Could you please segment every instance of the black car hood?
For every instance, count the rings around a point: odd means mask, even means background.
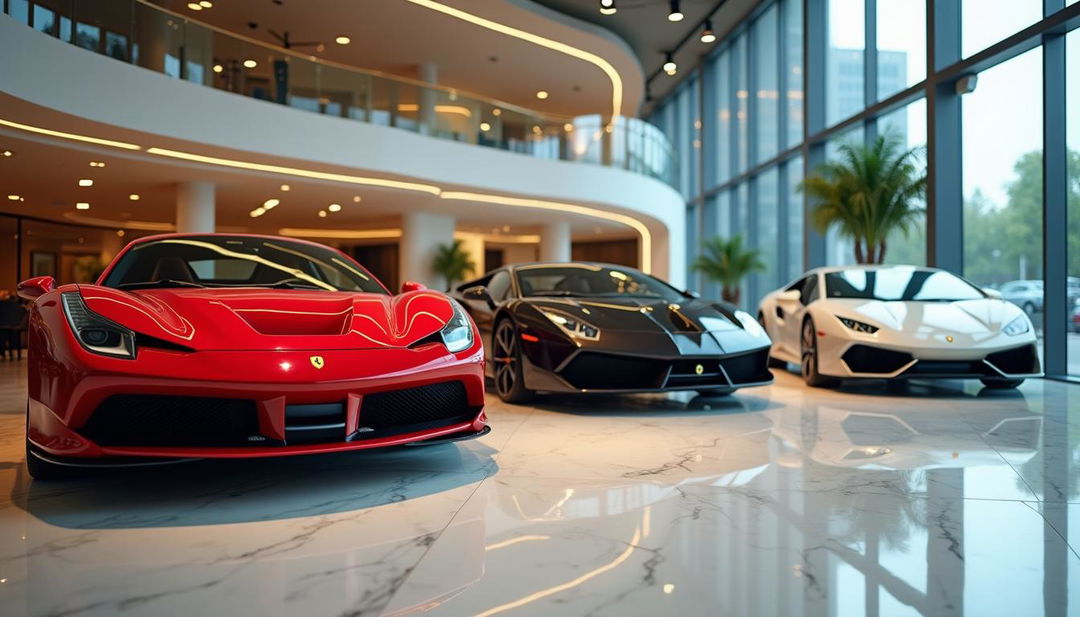
[[[644,332],[673,334],[716,333],[742,330],[734,316],[734,310],[724,305],[696,299],[674,302],[658,299],[637,297],[565,298],[534,298],[526,300],[535,307],[556,309],[580,318],[605,331],[614,332]]]

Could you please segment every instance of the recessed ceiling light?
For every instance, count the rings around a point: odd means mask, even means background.
[[[133,201],[137,201],[141,198],[139,194],[130,194],[129,196],[129,200]]]
[[[339,36],[335,38],[335,43],[342,45],[347,45],[351,43],[351,39],[347,36]]]
[[[339,212],[342,208],[343,207],[339,204],[335,203],[334,204],[330,204],[328,207],[329,212]]]
[[[547,91],[541,90],[536,93],[536,98],[543,100],[547,99],[549,97],[549,93]]]
[[[81,179],[79,180],[78,181],[78,186],[83,187],[88,187],[93,186],[93,182],[94,183],[92,179]]]
[[[213,71],[216,73],[222,73],[224,69],[224,67],[220,64],[215,64],[213,67]]]
[[[121,229],[120,229],[116,231],[116,235],[119,237],[124,237],[126,234],[125,230]]]
[[[248,59],[243,62],[243,66],[250,69],[254,68],[257,66],[257,62],[252,59]]]
[[[76,203],[76,209],[79,210],[86,210],[90,209],[90,204],[86,202],[80,202]]]
[[[262,206],[264,208],[267,210],[273,209],[275,207],[280,204],[280,199],[272,198],[265,201]]]
[[[318,215],[320,218],[324,218],[327,217],[327,211],[325,210],[320,210],[319,212],[318,210]]]
[[[354,196],[353,195],[352,201],[355,203],[360,203],[361,201],[361,197],[358,195]]]
[[[571,123],[568,123],[564,124],[564,130],[567,132],[572,132],[574,129],[574,125]]]
[[[260,207],[251,211],[249,214],[252,218],[256,218],[266,213],[266,208]]]
[[[208,0],[202,0],[198,3],[201,7],[209,9],[213,7],[213,3]]]
[[[684,16],[680,9],[680,4],[679,0],[670,0],[670,8],[669,13],[667,19],[672,22],[678,22],[683,20]]]
[[[7,196],[8,200],[15,201],[20,201],[21,199],[20,195],[14,194],[10,194]]]
[[[283,192],[287,192],[291,189],[290,185],[286,184],[282,184],[279,189]]]
[[[489,123],[485,122],[481,122],[479,126],[480,126],[481,131],[485,132],[490,130],[491,129],[491,125]]]
[[[500,108],[494,108],[492,111],[492,115],[496,117],[500,116],[502,112]]]
[[[14,152],[13,152],[9,150],[4,150],[1,154],[5,157],[10,157],[14,155]]]
[[[204,7],[198,3],[194,2],[192,2],[187,4],[187,6],[190,10],[195,11],[201,11]]]
[[[90,161],[89,165],[92,167],[102,168],[106,165],[104,162],[100,161]]]

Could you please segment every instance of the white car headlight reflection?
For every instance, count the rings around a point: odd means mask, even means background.
[[[758,321],[745,311],[738,310],[734,312],[737,319],[738,319],[744,330],[752,336],[757,337],[764,336],[765,332],[758,322]]]
[[[1024,315],[1020,315],[1007,324],[1002,330],[1006,335],[1013,336],[1019,335],[1028,332],[1030,328],[1028,318]]]
[[[444,344],[451,353],[456,353],[470,348],[473,344],[473,332],[471,324],[468,318],[456,301],[451,301],[455,313],[440,332]]]

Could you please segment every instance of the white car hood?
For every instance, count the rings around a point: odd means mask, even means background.
[[[829,299],[827,303],[834,307],[836,315],[858,319],[862,318],[872,324],[895,330],[926,335],[941,333],[976,335],[996,333],[1023,312],[1013,304],[997,299],[980,299],[950,302],[889,301],[854,299]]]

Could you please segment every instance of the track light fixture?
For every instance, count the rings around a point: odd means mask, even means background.
[[[600,0],[600,8],[599,10],[602,15],[612,15],[617,12],[617,8],[614,0]]]
[[[716,41],[716,36],[712,28],[712,24],[711,19],[707,19],[704,23],[703,29],[700,35],[700,42],[707,44],[712,43]]]
[[[672,22],[678,22],[684,20],[684,15],[680,9],[680,0],[670,0],[670,9],[667,19]]]
[[[668,52],[666,55],[666,60],[663,66],[663,70],[669,75],[675,75],[677,71],[677,65],[674,60],[672,53]]]

